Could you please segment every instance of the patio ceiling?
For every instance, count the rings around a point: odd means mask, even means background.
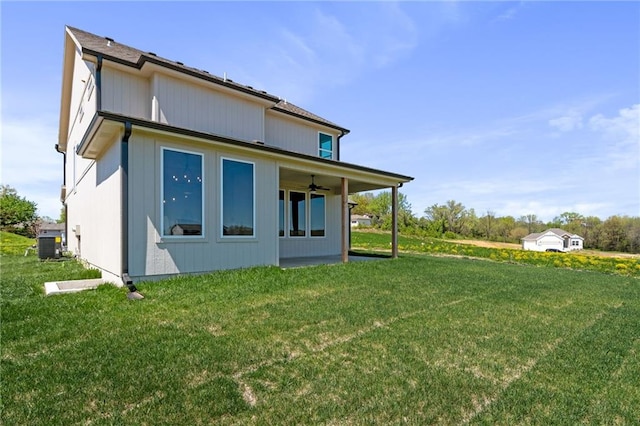
[[[339,170],[332,171],[326,170],[304,170],[280,167],[280,185],[288,188],[295,189],[306,190],[311,182],[311,175],[314,175],[314,181],[316,185],[329,188],[329,191],[319,191],[322,192],[329,192],[336,195],[341,194],[341,182],[343,176],[349,179],[348,183],[349,193],[353,193],[390,188],[394,184],[391,182],[384,182],[385,179],[380,179],[380,177],[372,177],[368,179],[364,176],[351,176],[343,171]]]

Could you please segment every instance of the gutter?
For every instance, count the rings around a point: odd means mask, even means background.
[[[257,90],[231,81],[218,78],[205,71],[197,70],[156,56],[152,54],[147,54],[141,53],[137,62],[128,61],[119,57],[102,53],[97,50],[82,46],[82,53],[96,57],[101,67],[101,61],[105,58],[112,62],[140,70],[146,62],[188,75],[232,89],[266,100],[277,103],[280,99],[276,96],[268,94],[266,91]]]
[[[90,137],[104,121],[124,123],[128,122],[139,127],[168,133],[182,135],[222,143],[231,146],[246,148],[256,151],[269,153],[283,156],[287,158],[293,158],[311,161],[317,164],[322,164],[344,168],[362,172],[383,175],[388,178],[407,183],[415,179],[412,177],[353,164],[285,150],[281,148],[265,145],[260,145],[250,142],[231,138],[219,135],[177,127],[161,123],[110,112],[106,111],[97,111],[94,116],[85,134],[78,145],[77,155],[84,156],[91,138]]]
[[[55,144],[55,148],[56,152],[63,154],[63,185],[65,188],[65,198],[66,196],[66,172],[67,156],[65,151],[60,149],[59,144]],[[68,208],[66,204],[62,199],[61,201],[64,207],[64,215],[65,219],[64,223],[65,227],[65,243],[67,243],[68,233]]]
[[[128,254],[129,232],[128,228],[129,222],[128,183],[129,159],[129,148],[128,150],[129,141],[132,131],[132,125],[130,121],[124,122],[124,133],[121,142],[121,263],[122,273],[121,277],[123,282],[128,288],[130,292],[127,297],[130,299],[142,299],[143,297],[138,291],[129,275],[128,264]]]
[[[101,71],[103,63],[103,56],[100,54],[96,55],[97,60],[96,75],[96,111],[102,111],[101,92]]]
[[[333,123],[329,122],[325,120],[321,120],[294,112],[277,106],[277,104],[271,108],[272,111],[276,111],[280,113],[295,117],[305,121],[307,121],[327,127],[341,131],[343,134],[342,136],[347,134],[350,131]]]
[[[340,161],[340,154],[341,138],[350,132],[343,130],[341,130],[341,134],[337,137],[337,144],[336,149],[337,161]]]

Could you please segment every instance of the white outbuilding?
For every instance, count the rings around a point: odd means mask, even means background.
[[[522,239],[522,244],[523,250],[542,251],[563,251],[583,250],[584,238],[576,234],[572,234],[561,229],[557,228],[552,228],[540,233],[533,233],[528,235]]]

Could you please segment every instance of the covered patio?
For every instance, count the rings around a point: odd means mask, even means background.
[[[280,208],[280,231],[279,252],[280,267],[289,267],[296,265],[327,264],[362,260],[362,256],[353,255],[350,251],[350,211],[349,194],[375,190],[391,189],[392,201],[391,258],[398,257],[398,229],[397,225],[398,209],[398,190],[405,183],[411,181],[411,177],[385,172],[351,164],[322,159],[309,162],[301,158],[279,166]],[[307,207],[304,193],[311,197],[321,197],[322,209],[327,208],[325,213],[338,232],[328,235],[323,227],[320,234],[311,232],[311,236],[318,235],[325,237],[323,243],[318,239],[301,239],[298,235],[307,235],[306,230],[284,229],[298,221]],[[300,198],[300,209],[297,208],[291,194]],[[306,226],[304,220],[300,220],[300,227]],[[285,211],[288,206],[292,211]],[[333,251],[330,256],[326,251]]]

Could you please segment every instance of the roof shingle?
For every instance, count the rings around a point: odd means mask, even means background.
[[[184,65],[182,62],[170,60],[157,55],[152,52],[146,52],[120,43],[109,37],[101,37],[83,30],[67,26],[67,30],[81,47],[83,52],[93,55],[101,55],[109,60],[133,67],[140,68],[147,62],[153,63],[221,85],[268,100],[276,103],[272,110],[291,115],[323,125],[340,130],[346,134],[350,131],[340,126],[265,91],[254,89],[253,87],[240,84],[228,79],[213,75],[206,71]]]

